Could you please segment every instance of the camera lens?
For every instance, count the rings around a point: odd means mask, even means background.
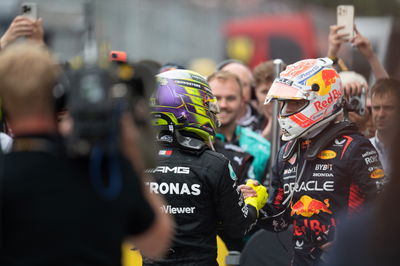
[[[350,98],[350,105],[355,109],[356,109],[360,106],[360,102],[361,103],[359,98],[356,96],[354,96]]]
[[[23,13],[27,13],[31,11],[31,7],[29,6],[23,6]]]

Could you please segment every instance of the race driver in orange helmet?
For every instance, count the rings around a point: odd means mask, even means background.
[[[336,121],[343,108],[342,87],[340,77],[332,66],[332,61],[327,58],[303,60],[288,66],[273,83],[265,101],[277,100],[280,104],[278,120],[283,133],[282,140],[287,141],[280,149],[272,172],[268,203],[260,210],[259,225],[268,230],[277,231],[286,230],[291,223],[294,229],[293,238],[294,254],[291,265],[320,265],[325,247],[333,240],[339,212],[355,213],[367,202],[373,199],[381,189],[384,183],[384,173],[376,151],[370,142],[359,133],[354,125],[346,121]]]

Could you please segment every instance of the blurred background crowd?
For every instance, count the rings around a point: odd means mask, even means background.
[[[117,61],[117,67],[96,74],[105,89],[115,75],[128,88],[140,88],[144,90],[128,96],[149,100],[146,89],[155,86],[154,74],[172,69],[190,69],[204,76],[207,80],[193,80],[209,84],[213,94],[221,112],[218,116],[221,127],[212,126],[212,134],[207,133],[202,141],[230,159],[233,169],[241,185],[249,178],[268,186],[270,170],[276,155],[271,146],[278,146],[274,133],[272,106],[265,107],[264,102],[269,89],[277,74],[277,64],[271,60],[281,58],[280,70],[302,59],[329,57],[340,76],[342,89],[349,104],[350,113],[345,112],[344,117],[357,124],[359,131],[373,144],[379,155],[374,163],[382,163],[386,176],[391,174],[391,161],[389,153],[394,126],[392,121],[399,96],[398,90],[400,73],[400,0],[351,0],[345,1],[291,0],[106,0],[36,0],[40,20],[36,21],[30,38],[36,41],[42,39],[55,56],[63,71],[87,63],[90,58],[90,41],[95,40],[99,66],[103,60]],[[0,31],[3,37],[0,44],[1,50],[20,36],[12,36],[12,28],[18,29],[16,16],[20,13],[22,1],[14,0],[0,0]],[[355,37],[346,41],[336,24],[338,4],[354,5],[355,15]],[[64,106],[58,116],[58,133],[75,137],[69,119],[75,115],[75,127],[83,131],[86,117],[79,117],[79,112],[68,113]],[[154,167],[154,158],[147,158],[146,149],[153,151],[151,135],[139,130],[138,150],[125,152],[137,161],[137,152]],[[124,245],[124,265],[140,265],[141,259],[138,253],[130,251],[131,245]],[[287,252],[284,241],[288,241],[291,231],[272,243],[279,246],[274,257],[286,257],[284,263],[288,263]],[[241,238],[232,239],[219,233],[229,250],[242,250],[245,241]],[[72,80],[72,87],[84,88],[83,77],[90,74],[85,69]],[[218,237],[219,264],[224,266],[227,249]],[[142,106],[139,100],[128,107],[134,109],[133,116]],[[119,64],[127,62],[141,62],[124,70]],[[137,172],[143,172],[146,165],[133,165]],[[11,141],[2,145],[5,151],[11,150]],[[168,150],[159,150],[158,156],[169,156]],[[160,174],[162,170],[155,168],[145,173]],[[7,125],[5,132],[12,137],[14,132]],[[150,181],[145,184],[153,191],[155,185]],[[138,128],[142,122],[140,116],[135,118]],[[151,71],[141,75],[141,67]],[[73,104],[67,107],[82,112]],[[79,107],[86,108],[83,97]],[[74,93],[70,91],[70,99],[76,100]],[[124,73],[135,72],[126,79]],[[261,238],[273,238],[270,234]],[[378,178],[384,177],[382,170]],[[58,86],[63,82],[60,77]],[[7,73],[7,66],[2,70]]]
[[[330,25],[336,24],[336,5],[341,4],[353,4],[355,8],[355,20],[359,31],[370,40],[380,60],[384,65],[391,77],[398,77],[400,70],[398,58],[400,52],[397,48],[400,42],[399,1],[357,0],[339,1],[291,0],[278,1],[274,0],[208,0],[204,1],[192,0],[117,0],[113,1],[97,0],[93,2],[96,25],[96,38],[105,46],[114,50],[122,50],[128,52],[131,60],[138,60],[151,58],[161,62],[175,62],[206,75],[212,73],[216,64],[226,58],[239,59],[253,68],[259,63],[269,59],[280,58],[289,64],[304,58],[325,57],[328,45],[328,30]],[[38,0],[40,17],[43,18],[47,44],[64,60],[68,60],[77,55],[82,49],[81,39],[86,29],[83,0]],[[347,44],[340,52],[351,69],[364,75],[370,82],[370,69],[364,58]],[[6,29],[19,9],[21,1],[15,0],[2,0],[0,4],[0,29]]]

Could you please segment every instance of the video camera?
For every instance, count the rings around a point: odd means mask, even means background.
[[[143,63],[134,63],[136,64],[110,62],[105,68],[97,65],[82,65],[80,68],[71,70],[67,74],[70,83],[68,93],[67,108],[73,120],[73,129],[68,139],[67,145],[69,152],[73,155],[87,156],[95,146],[100,146],[102,150],[108,153],[114,153],[118,150],[119,144],[120,121],[121,115],[125,112],[131,112],[139,132],[140,138],[147,138],[138,142],[147,146],[141,149],[143,155],[145,155],[145,164],[154,166],[153,158],[155,154],[148,154],[152,149],[150,144],[155,142],[153,136],[152,129],[150,122],[148,108],[148,99],[156,85],[155,76],[155,71]]]
[[[122,115],[127,112],[131,113],[138,132],[135,142],[142,158],[146,168],[155,168],[156,142],[150,120],[150,113],[148,109],[148,99],[156,85],[155,72],[147,65],[143,63],[130,64],[109,62],[105,67],[95,64],[88,64],[66,70],[63,84],[58,84],[66,89],[66,108],[73,121],[72,131],[66,138],[67,150],[70,156],[88,158],[91,182],[100,195],[106,199],[114,199],[119,195],[122,183],[122,175],[120,162],[121,150],[121,140],[120,135]],[[104,166],[108,171],[105,177]]]
[[[118,138],[112,134],[118,134],[117,130],[121,113],[128,110],[128,89],[125,84],[119,82],[112,69],[104,69],[97,67],[91,67],[83,66],[83,68],[70,73],[70,78],[71,86],[69,92],[69,99],[67,104],[67,108],[73,120],[73,130],[68,139],[68,146],[70,153],[78,155],[87,155],[94,145],[101,145],[106,151],[111,151],[115,143],[113,138]]]

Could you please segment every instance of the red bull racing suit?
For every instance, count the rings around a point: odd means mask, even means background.
[[[168,204],[161,206],[161,210],[174,216],[176,225],[176,234],[169,253],[165,258],[156,261],[144,259],[143,265],[176,265],[217,266],[217,252],[216,235],[219,228],[229,236],[238,238],[243,236],[256,222],[257,215],[255,207],[244,204],[243,196],[237,188],[236,176],[228,160],[221,154],[210,150],[202,141],[192,138],[184,137],[181,144],[174,141],[168,136],[164,136],[159,153],[159,162],[156,168],[146,170],[153,175],[154,180],[146,184],[151,193],[162,194]]]
[[[293,238],[294,253],[293,265],[316,265],[320,263],[321,245],[333,240],[334,233],[337,222],[337,216],[345,211],[349,214],[356,212],[360,209],[362,205],[374,197],[380,190],[383,185],[384,175],[376,150],[367,139],[355,132],[348,134],[340,134],[328,141],[316,151],[314,157],[310,156],[311,148],[315,140],[297,140],[286,143],[280,150],[277,161],[273,167],[268,202],[260,212],[259,225],[267,230],[278,231],[284,230],[292,223],[294,231]]]

